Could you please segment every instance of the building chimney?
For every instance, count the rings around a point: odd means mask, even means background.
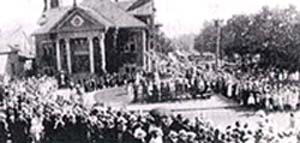
[[[73,0],[73,7],[76,7],[77,5],[77,0]]]
[[[44,0],[44,11],[43,9],[44,12],[50,9],[56,8],[60,7],[61,3],[61,0]]]
[[[44,9],[43,10],[44,12],[47,11],[48,7],[48,0],[44,0]]]
[[[60,5],[60,4],[59,0],[51,0],[50,5],[50,9],[54,8],[58,8]]]

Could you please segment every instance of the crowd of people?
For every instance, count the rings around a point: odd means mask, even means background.
[[[222,71],[217,74],[218,79],[216,82],[219,88],[218,88],[217,92],[229,98],[236,100],[240,105],[262,109],[265,109],[270,111],[297,110],[300,104],[300,89],[297,82],[288,80],[282,81],[276,80],[276,78],[272,72],[268,72],[265,74],[245,74],[239,75],[235,72],[231,71]]]
[[[128,83],[132,83],[135,79],[134,80],[135,76],[133,74],[125,73],[124,74],[118,73],[114,73],[110,74],[108,73],[101,75],[89,75],[77,76],[73,76],[73,77],[69,75],[64,72],[60,72],[56,77],[57,80],[60,88],[64,88],[75,87],[76,85],[80,85],[84,87],[85,92],[90,92],[103,89],[108,88],[118,87],[127,85]]]
[[[109,107],[105,107],[101,105],[96,105],[88,109],[83,106],[82,102],[83,94],[79,92],[67,98],[62,95],[57,95],[55,91],[59,88],[55,78],[42,77],[40,78],[32,78],[14,81],[7,83],[1,85],[1,89],[0,131],[0,142],[5,143],[9,141],[13,143],[103,143],[101,142],[110,143],[166,143],[207,143],[218,142],[222,143],[226,137],[221,131],[213,127],[211,123],[207,122],[201,118],[196,118],[193,122],[181,115],[173,116],[170,114],[148,114],[123,110],[114,110]]]
[[[193,69],[185,71],[185,73],[180,75],[172,74],[167,78],[162,78],[162,74],[159,72],[148,73],[140,72],[135,75],[133,74],[106,74],[102,76],[92,77],[84,80],[76,81],[68,81],[68,78],[62,74],[58,79],[65,79],[63,80],[59,80],[60,85],[68,85],[65,83],[70,83],[69,87],[77,87],[74,85],[82,85],[85,92],[93,91],[101,89],[124,86],[128,86],[128,93],[134,97],[134,102],[144,103],[167,102],[195,99],[208,99],[215,94],[221,94],[229,98],[234,100],[243,106],[251,107],[259,109],[274,110],[297,110],[300,104],[300,88],[298,88],[298,83],[292,82],[283,82],[276,79],[274,72],[268,71],[264,72],[264,74],[258,73],[244,73],[238,70],[230,69],[216,71],[209,69]]]
[[[167,78],[161,78],[161,73],[157,72],[149,74],[151,75],[146,76],[142,73],[138,73],[135,81],[132,85],[132,90],[130,90],[134,96],[134,101],[143,103],[164,102],[181,101],[185,100],[198,99],[209,99],[212,93],[212,89],[207,79],[203,75],[203,73],[195,72],[189,72],[189,69],[185,74],[177,75],[173,74]]]
[[[291,113],[290,130],[279,131],[275,131],[266,115],[262,115],[262,120],[259,124],[259,129],[250,128],[248,124],[244,124],[237,122],[233,125],[227,127],[225,131],[217,128],[213,123],[201,116],[192,119],[186,118],[182,114],[175,115],[171,113],[159,112],[160,109],[156,109],[159,114],[138,112],[139,111],[128,111],[125,109],[115,109],[101,105],[95,105],[91,108],[87,108],[83,105],[84,95],[83,87],[74,87],[74,91],[71,96],[58,95],[57,92],[59,86],[58,82],[55,78],[47,77],[32,78],[16,80],[6,83],[2,83],[0,87],[0,142],[5,143],[9,141],[13,143],[103,143],[185,143],[251,143],[255,142],[260,143],[266,142],[271,143],[280,142],[292,138],[293,143],[299,141],[299,134],[295,123],[296,119]],[[207,79],[203,76],[202,78],[212,82],[208,82],[213,91],[223,93],[230,93],[228,89],[224,92],[221,87],[226,87],[212,79]],[[229,98],[234,96],[227,95]]]

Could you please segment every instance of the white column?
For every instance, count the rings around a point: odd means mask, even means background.
[[[66,45],[67,59],[68,71],[71,75],[72,71],[72,65],[71,56],[70,41],[69,39],[66,39]]]
[[[143,53],[143,70],[145,70],[146,72],[147,68],[147,62],[146,57],[147,59],[146,52],[147,52],[146,49],[146,44],[147,46],[146,39],[146,35],[145,30],[141,30],[142,45]]]
[[[56,53],[57,65],[57,69],[59,72],[62,68],[61,64],[61,60],[60,55],[61,57],[60,51],[60,47],[59,40],[57,40],[56,43]]]
[[[106,61],[105,46],[105,33],[101,33],[101,35],[99,39],[100,41],[101,54],[102,64],[101,62],[102,68],[102,69],[105,73],[106,71]]]
[[[93,38],[91,37],[88,38],[89,42],[89,50],[90,64],[90,71],[91,73],[95,73],[95,69],[94,58],[94,53]]]

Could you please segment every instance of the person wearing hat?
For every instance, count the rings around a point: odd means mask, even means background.
[[[28,121],[24,116],[22,113],[18,113],[20,114],[16,116],[16,117],[14,128],[15,132],[11,134],[15,134],[16,140],[15,138],[16,143],[29,143],[28,132],[30,125]]]
[[[163,143],[163,131],[162,133],[161,129],[157,128],[153,128],[150,132],[150,136],[151,136],[149,143]]]
[[[188,135],[187,137],[187,132],[184,130],[180,130],[179,133],[178,138],[179,136],[179,138],[177,143],[187,143]]]
[[[139,128],[135,129],[133,135],[134,139],[134,143],[145,143],[146,142],[145,137],[146,139],[147,134],[141,127],[137,127]],[[128,138],[125,139],[128,141]]]
[[[42,123],[43,123],[43,118],[42,114],[39,114],[41,113],[36,112],[31,120],[30,125],[31,123],[30,132],[31,136],[34,142],[35,143],[40,142],[42,139],[42,133],[44,129],[44,127]]]
[[[115,123],[116,123],[115,126],[115,130],[117,137],[119,143],[121,143],[123,138],[123,135],[127,129],[126,123],[127,125],[127,121],[121,114],[120,112],[117,116],[119,116],[114,120],[116,120]]]
[[[1,143],[5,143],[7,141],[8,133],[7,135],[8,131],[8,127],[7,129],[8,126],[6,120],[6,114],[2,112],[0,112],[0,141]]]
[[[192,132],[187,132],[187,143],[197,143],[196,138],[197,137],[196,133]]]
[[[165,143],[177,143],[178,139],[178,133],[172,130],[171,130],[167,136],[166,135]]]

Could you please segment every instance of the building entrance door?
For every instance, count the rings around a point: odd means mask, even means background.
[[[72,69],[73,73],[89,73],[90,71],[90,63],[89,52],[89,48],[88,39],[86,38],[78,38],[74,39],[71,39],[70,43],[71,47],[71,53]]]

